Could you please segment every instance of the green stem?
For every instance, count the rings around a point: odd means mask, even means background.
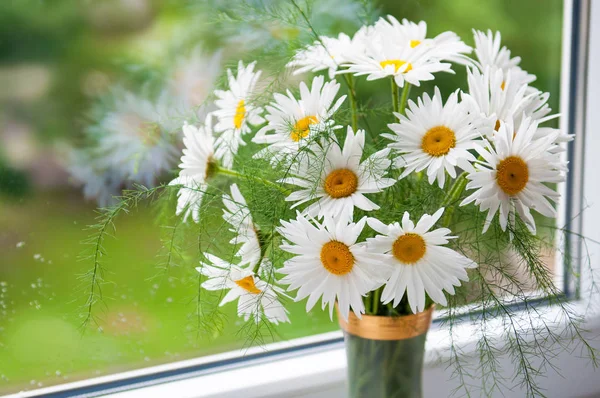
[[[379,309],[380,299],[382,291],[382,289],[381,287],[379,288],[373,292],[373,305],[372,309],[373,315],[377,315]]]
[[[221,174],[230,176],[241,179],[246,179],[254,181],[261,183],[266,186],[274,188],[278,190],[282,193],[287,195],[291,194],[291,191],[274,182],[255,176],[238,172],[234,170],[229,169],[220,167],[217,167],[216,172]]]
[[[352,124],[352,128],[356,133],[358,126],[358,118],[357,101],[355,89],[353,76],[349,74],[344,74],[348,86],[350,101],[351,110]]]
[[[442,207],[453,205],[446,210],[443,221],[443,226],[448,227],[452,219],[453,214],[456,206],[455,202],[458,200],[464,191],[468,182],[467,178],[468,172],[463,172],[455,181],[447,195],[442,203]]]
[[[468,182],[466,178],[468,173],[463,172],[455,181],[448,192],[443,201],[441,206],[446,206],[450,204],[454,201],[458,199],[459,195],[462,194],[467,183]]]
[[[404,83],[404,87],[402,93],[399,106],[399,111],[403,116],[405,113],[405,111],[411,87],[411,86],[412,85],[405,81]]]
[[[391,88],[392,98],[393,112],[398,113],[399,113],[399,88],[395,82],[394,78],[392,76],[391,81]]]
[[[369,294],[364,297],[363,298],[363,303],[365,306],[365,314],[368,314],[373,308],[373,294]],[[373,292],[372,292],[370,293],[375,293]]]
[[[260,266],[262,262],[263,257],[261,257],[255,265],[252,271],[254,275],[258,275],[258,272],[260,268]]]

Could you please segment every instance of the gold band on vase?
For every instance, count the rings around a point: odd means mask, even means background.
[[[338,308],[338,319],[341,329],[350,334],[363,338],[373,340],[401,340],[408,339],[419,336],[427,332],[431,323],[434,306],[432,305],[429,309],[415,314],[400,316],[385,316],[363,315],[360,320],[351,310],[347,322],[340,316]]]

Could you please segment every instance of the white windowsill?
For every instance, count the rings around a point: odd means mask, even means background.
[[[141,386],[125,391],[107,393],[103,396],[118,398],[146,398],[171,397],[175,398],[276,397],[295,397],[332,398],[345,396],[346,358],[343,343],[275,355],[204,371],[200,375],[179,379],[175,378],[161,384]],[[65,391],[65,387],[77,387],[98,384],[109,381],[123,380],[140,375],[217,361],[268,350],[272,351],[340,337],[341,331],[291,341],[271,344],[265,347],[226,353],[117,374],[49,388],[16,394],[9,397],[24,398]],[[424,396],[449,396],[451,391],[458,385],[458,381],[452,378],[452,367],[448,366],[450,339],[448,328],[434,325],[428,334],[424,375]],[[551,392],[550,397],[585,397],[600,393],[600,383],[597,375],[585,359],[578,358],[571,352],[565,352],[560,360],[562,377],[547,377],[542,380],[542,385]],[[476,327],[467,321],[453,326],[454,345],[459,349],[466,366],[476,366],[478,360]],[[557,322],[560,312],[556,308],[540,307],[543,315],[536,320],[539,326],[545,321],[555,331],[560,331],[564,324]],[[492,322],[487,332],[489,338],[501,337],[506,327],[500,322]],[[589,316],[585,327],[596,334],[600,333],[600,316]],[[500,363],[509,380],[514,370],[509,358],[501,357]],[[518,330],[525,339],[532,336],[527,330],[531,327],[528,320],[527,324]],[[600,340],[592,338],[592,343],[600,350]],[[575,311],[583,311],[583,305],[575,303]],[[476,376],[471,382],[475,385],[482,383]],[[503,349],[499,339],[497,349]],[[553,376],[552,370],[548,370],[547,376]]]
[[[242,367],[178,381],[112,394],[110,396],[116,398],[149,398],[170,396],[179,398],[272,397],[298,397],[329,398],[345,396],[346,358],[343,344],[332,347],[317,349],[290,357],[273,357],[269,361],[254,364],[250,363]],[[447,396],[458,384],[457,380],[451,380],[452,367],[448,367],[450,341],[447,327],[439,328],[434,326],[428,335],[424,376],[424,397]],[[572,352],[563,352],[566,359],[561,360],[563,377],[552,377],[552,371],[548,370],[547,377],[541,381],[552,397],[582,397],[600,393],[600,386],[597,375],[586,359],[574,358]],[[467,362],[475,363],[477,359],[475,328],[467,321],[455,327],[453,333],[456,347],[460,349],[461,357]],[[559,331],[564,324],[554,322],[560,312],[549,307],[537,322],[547,321],[555,331]],[[600,317],[589,317],[586,327],[596,333],[600,332]],[[508,358],[501,358],[501,364],[509,380],[514,369]],[[492,324],[488,336],[501,335],[504,329],[500,322],[496,325]],[[340,331],[328,334],[328,338],[340,336]],[[524,328],[519,332],[526,337],[531,335]],[[600,350],[600,340],[590,340]],[[476,377],[472,383],[481,382]],[[515,390],[515,396],[522,396]]]

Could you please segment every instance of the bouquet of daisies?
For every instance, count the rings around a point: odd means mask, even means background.
[[[307,82],[301,81],[297,92],[274,93],[269,103],[260,102],[259,84],[261,73],[254,62],[246,65],[240,61],[236,71],[227,70],[228,89],[215,91],[215,109],[200,126],[183,125],[184,145],[179,174],[170,184],[178,187],[177,215],[199,222],[214,206],[203,206],[203,198],[224,187],[219,175],[228,177],[230,186],[222,196],[223,217],[235,235],[230,243],[240,247],[232,258],[224,259],[207,252],[198,271],[207,277],[202,288],[227,291],[221,304],[237,300],[239,316],[276,323],[290,321],[280,299],[295,291],[294,300],[306,300],[307,312],[318,302],[332,314],[336,303],[341,317],[347,319],[351,310],[359,319],[362,314],[395,315],[422,312],[434,302],[446,307],[450,295],[469,278],[468,270],[477,267],[465,247],[448,247],[459,232],[449,229],[457,220],[453,216],[461,206],[472,206],[487,214],[478,227],[484,233],[496,222],[509,241],[521,222],[534,235],[537,227],[531,210],[553,218],[558,195],[551,185],[563,180],[567,165],[562,161],[560,144],[570,138],[556,129],[540,125],[557,115],[549,115],[548,96],[528,84],[536,78],[522,70],[506,48],[500,46],[500,35],[475,31],[475,58],[469,58],[472,49],[451,31],[428,39],[425,23],[400,22],[391,16],[359,30],[354,36],[320,37],[312,44],[298,51],[288,65],[295,73],[328,71]],[[367,75],[367,80],[388,79],[391,83],[391,103],[386,118],[389,122],[386,132],[365,131],[362,126],[353,76]],[[410,87],[434,79],[437,72],[453,73],[453,63],[467,69],[468,92],[457,90],[444,97],[439,89],[409,100]],[[265,200],[287,218],[254,217],[255,208],[264,213]],[[350,114],[350,126],[337,120],[340,113]],[[240,152],[250,141],[256,150]],[[349,95],[339,95],[342,82]]]

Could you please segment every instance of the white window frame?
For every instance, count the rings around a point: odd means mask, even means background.
[[[346,360],[341,332],[333,332],[245,350],[226,353],[173,363],[11,395],[10,397],[89,397],[102,395],[120,398],[132,398],[175,397],[179,398],[222,397],[345,397]],[[593,169],[600,167],[600,1],[582,0],[564,0],[562,80],[561,87],[561,128],[577,136],[569,148],[570,172],[567,183],[560,188],[564,197],[570,196],[569,205],[561,204],[559,224],[593,241],[600,242],[600,173]],[[550,373],[539,381],[550,397],[580,397],[600,395],[600,385],[597,381],[599,374],[576,352],[564,352],[556,358],[562,377]],[[448,396],[459,382],[451,378],[452,370],[442,361],[448,357],[448,331],[434,324],[428,335],[424,376],[424,396]],[[580,267],[580,288],[583,292],[590,288],[590,272],[600,271],[600,244],[591,244],[584,247],[579,239],[574,238],[570,241],[573,258],[589,258],[591,265]],[[469,322],[454,328],[453,337],[467,361],[476,361],[476,332]],[[573,309],[583,314],[594,300],[600,302],[600,298],[585,295],[572,301]],[[598,312],[587,312],[586,328],[593,334],[600,332],[600,316]],[[547,306],[539,322],[556,320],[558,310]],[[501,367],[509,376],[515,369],[508,358],[501,357]],[[565,284],[569,291],[575,290],[575,281]],[[591,338],[591,343],[600,350],[600,340]],[[558,272],[558,283],[563,284],[562,272]],[[520,391],[516,390],[507,395],[521,396]],[[503,327],[499,322],[497,330],[501,333]]]

